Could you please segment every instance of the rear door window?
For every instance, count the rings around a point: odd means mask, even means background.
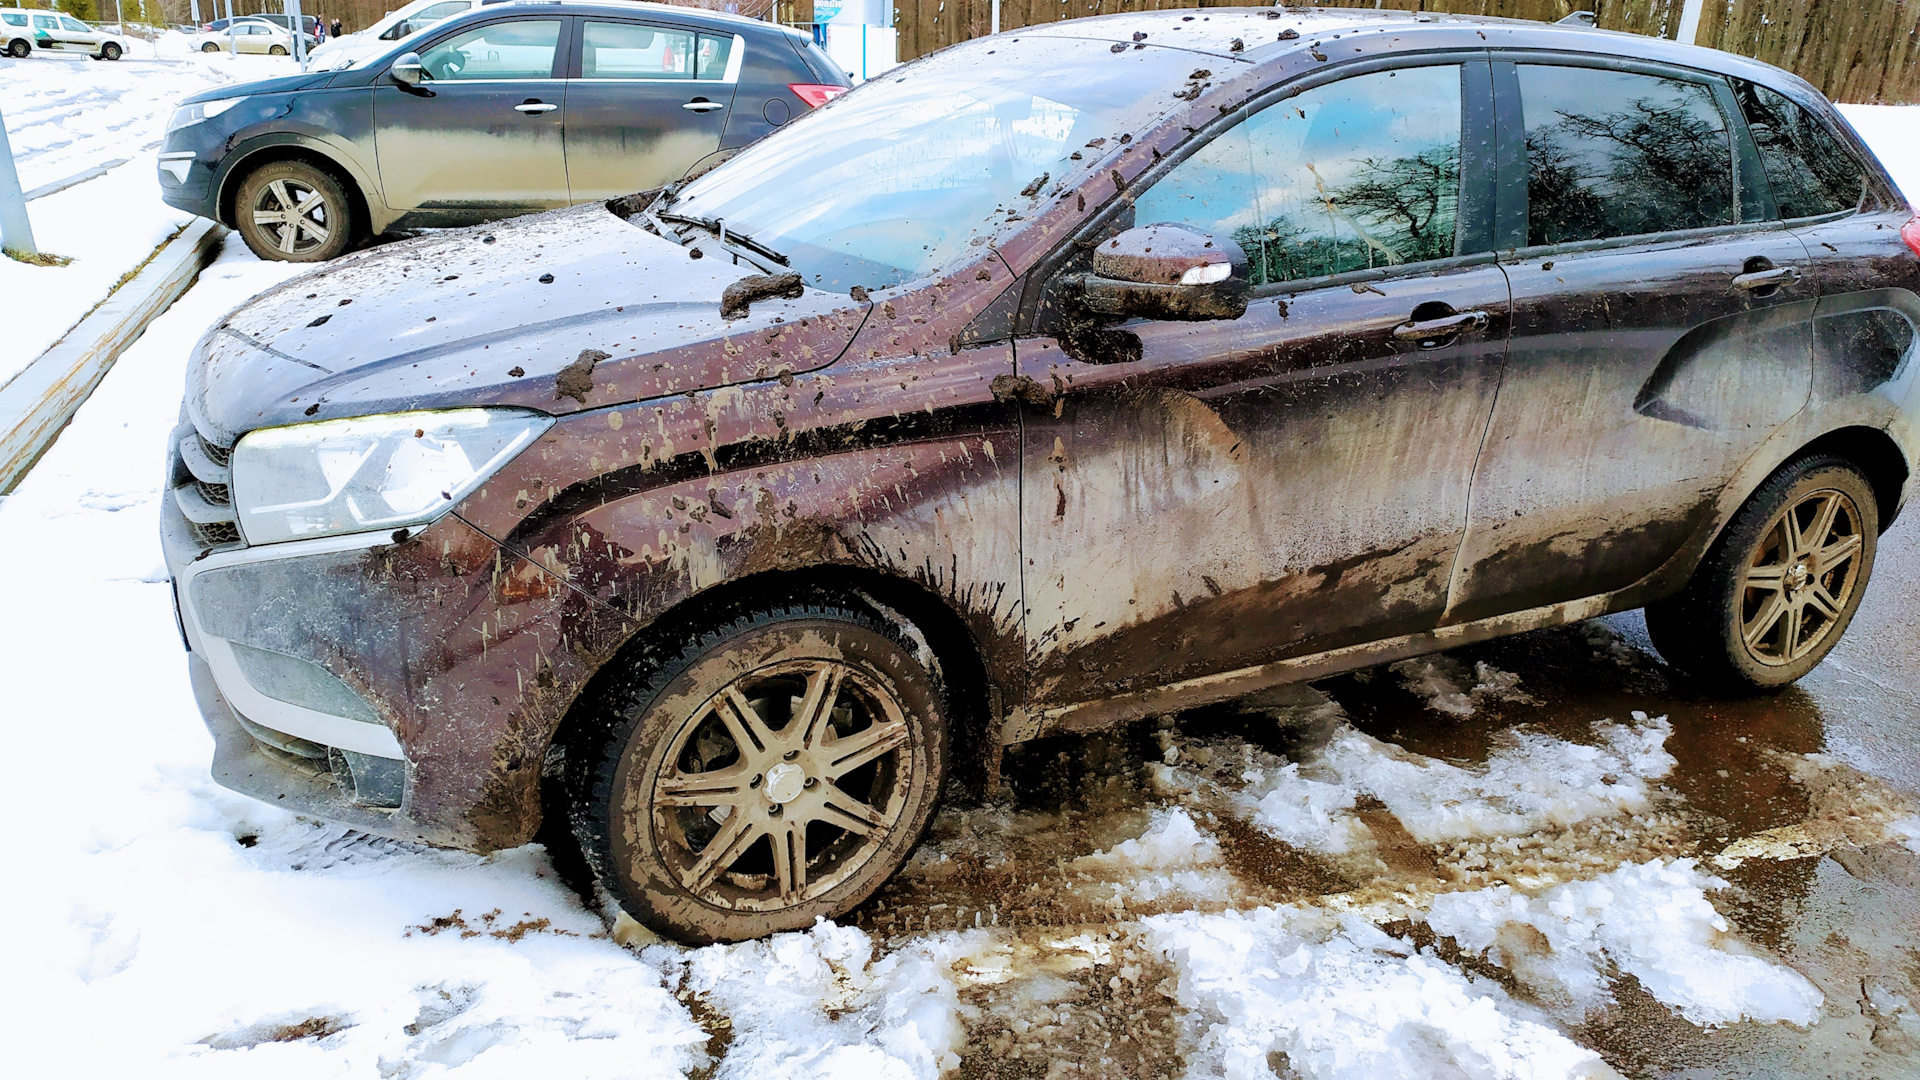
[[[1789,220],[1853,210],[1860,205],[1866,185],[1861,163],[1828,128],[1806,110],[1775,91],[1743,80],[1734,80],[1734,88],[1750,132],[1759,151],[1764,172],[1781,217]]]
[[[696,35],[690,32],[621,22],[589,21],[584,25],[581,73],[583,78],[614,79],[687,80],[695,77],[694,55]]]
[[[1549,245],[1728,225],[1736,222],[1731,145],[1727,124],[1707,83],[1649,74],[1571,66],[1521,64],[1516,67],[1522,100],[1529,175],[1528,245]]]
[[[1311,88],[1273,104],[1213,140],[1167,174],[1136,202],[1136,219],[1141,225],[1174,221],[1233,238],[1248,255],[1252,284],[1259,285],[1446,258],[1456,254],[1460,183],[1461,71],[1459,65],[1435,65],[1370,73]]]

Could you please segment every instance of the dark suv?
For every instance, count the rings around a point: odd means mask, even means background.
[[[186,99],[171,119],[159,162],[160,187],[167,203],[234,227],[260,258],[313,262],[333,258],[375,234],[394,229],[467,224],[610,197],[675,180],[753,141],[843,91],[849,80],[806,35],[782,26],[708,11],[648,4],[507,3],[482,7],[349,70],[311,73],[217,88]]]
[[[629,913],[685,940],[733,939],[807,924],[858,905],[908,857],[948,776],[990,790],[1005,744],[1118,724],[1466,643],[1642,606],[1664,656],[1708,687],[1744,693],[1788,685],[1831,650],[1862,598],[1879,536],[1906,501],[1914,452],[1920,223],[1848,126],[1807,84],[1762,64],[1657,39],[1524,23],[1368,12],[1206,9],[1049,24],[952,47],[864,85],[686,185],[364,252],[249,301],[206,335],[191,365],[163,535],[221,783],[365,830],[484,851],[527,842],[548,806],[564,814],[609,895]]]

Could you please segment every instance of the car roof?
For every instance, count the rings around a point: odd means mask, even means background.
[[[470,18],[479,12],[498,13],[507,8],[519,6],[558,9],[561,14],[606,14],[631,16],[638,13],[709,24],[722,24],[764,32],[783,32],[798,34],[783,25],[705,8],[673,5],[642,0],[511,0],[483,0],[481,5],[465,16],[454,18]]]
[[[1031,37],[1112,41],[1117,44],[1171,47],[1239,61],[1296,63],[1300,53],[1337,61],[1346,50],[1325,49],[1333,40],[1390,36],[1388,51],[1418,52],[1425,49],[1465,47],[1586,54],[1599,58],[1662,63],[1743,78],[1786,90],[1804,102],[1827,104],[1820,92],[1795,75],[1761,61],[1717,50],[1629,32],[1600,29],[1576,23],[1550,23],[1486,16],[1353,8],[1291,8],[1276,6],[1268,8],[1179,8],[1090,17],[1035,25],[988,38],[974,38],[954,48]],[[1279,38],[1291,29],[1298,37]]]

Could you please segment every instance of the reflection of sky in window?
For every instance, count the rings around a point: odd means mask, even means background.
[[[1457,202],[1457,164],[1460,121],[1459,67],[1440,65],[1359,76],[1308,90],[1272,105],[1203,148],[1138,201],[1139,222],[1177,221],[1238,239],[1254,263],[1255,279],[1265,281],[1450,255]],[[1270,257],[1284,250],[1306,260],[1297,264]],[[1414,207],[1418,225],[1407,220],[1399,205]]]
[[[1319,188],[1333,191],[1352,180],[1368,159],[1382,164],[1433,149],[1457,149],[1459,133],[1459,68],[1440,65],[1358,77],[1313,89],[1276,103],[1190,158],[1168,182],[1140,199],[1140,221],[1182,221],[1228,235],[1240,227],[1264,225],[1281,214],[1330,234],[1339,230],[1338,220],[1328,213]]]

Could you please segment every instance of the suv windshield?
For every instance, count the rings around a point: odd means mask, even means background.
[[[812,286],[843,292],[855,285],[882,287],[924,275],[955,258],[1028,202],[1020,193],[1044,173],[1060,180],[1080,164],[1068,156],[1096,141],[1134,133],[1177,101],[1171,96],[1203,56],[1165,48],[1128,49],[1116,55],[1107,41],[1042,37],[1011,41],[997,37],[960,46],[884,76],[803,118],[689,185],[671,207],[673,214],[724,220],[726,227],[786,255]]]

